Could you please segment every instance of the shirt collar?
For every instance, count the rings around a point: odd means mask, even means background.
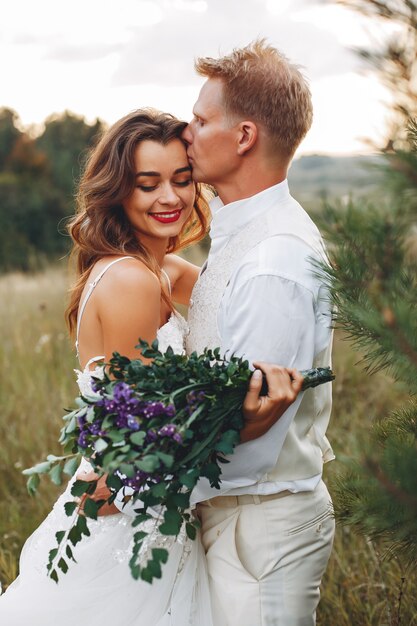
[[[260,216],[271,208],[289,197],[289,191],[287,179],[256,194],[248,198],[243,199],[224,205],[218,196],[210,202],[210,207],[212,214],[212,219],[210,231],[210,236],[212,240],[219,237],[229,237],[237,232],[242,230],[252,220]]]

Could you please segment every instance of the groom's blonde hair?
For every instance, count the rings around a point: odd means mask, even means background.
[[[223,80],[224,90],[224,105],[226,113],[231,120],[238,118],[250,119],[264,127],[272,150],[285,157],[291,158],[312,124],[313,111],[310,91],[307,81],[297,66],[293,64],[279,51],[266,43],[264,39],[258,39],[245,47],[233,50],[231,54],[217,59],[206,57],[196,59],[195,68],[198,74],[207,78],[217,78]]]

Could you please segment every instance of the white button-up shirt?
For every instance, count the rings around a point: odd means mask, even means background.
[[[328,297],[324,297],[313,305],[318,293],[327,291],[313,271],[306,271],[306,258],[311,257],[312,251],[303,240],[290,235],[281,234],[264,240],[248,252],[233,275],[223,296],[217,318],[222,353],[245,357],[249,362],[264,361],[302,370],[312,367],[318,344],[322,348],[329,343],[330,310]],[[232,455],[228,464],[222,467],[221,490],[211,488],[205,479],[199,481],[192,495],[192,502],[198,502],[218,495],[267,494],[288,490],[293,492],[314,490],[320,480],[321,473],[301,480],[276,483],[259,481],[276,463],[290,425],[300,406],[301,394],[274,426],[273,437],[269,431],[259,438],[239,446],[239,454]],[[263,214],[270,209],[272,204],[277,206],[277,218],[280,204],[291,199],[286,179],[280,183],[253,196],[224,206],[218,197],[211,202],[213,216],[210,234],[212,242],[207,262],[208,266],[227,244],[230,238],[255,218],[262,219]],[[278,217],[285,220],[284,210]]]

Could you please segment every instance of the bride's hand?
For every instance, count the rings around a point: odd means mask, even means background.
[[[93,494],[85,494],[76,501],[79,503],[79,512],[82,513],[86,499],[90,498],[95,501],[106,500],[110,497],[111,493],[106,483],[107,474],[99,477],[96,473],[92,472],[86,473],[82,472],[76,475],[76,479],[89,482],[97,480],[97,485]],[[102,505],[98,511],[98,516],[105,516],[120,513],[119,509],[113,504],[108,504],[107,502]]]
[[[257,362],[253,364],[256,369],[250,380],[249,387],[243,406],[243,411],[245,419],[245,425],[241,432],[241,444],[259,437],[266,433],[277,421],[294,401],[301,390],[303,378],[297,369],[281,367],[273,364]],[[268,395],[260,396],[262,385],[262,373],[265,374],[268,386]]]

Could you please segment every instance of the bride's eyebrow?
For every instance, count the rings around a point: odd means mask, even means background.
[[[140,172],[136,174],[136,177],[143,176],[153,176],[155,177],[160,176],[160,173],[155,171],[147,171],[149,172],[143,171],[145,172]]]
[[[151,177],[151,176],[156,177],[160,176],[160,173],[155,171],[144,171],[136,174],[136,177],[142,176],[146,176]],[[179,168],[174,171],[174,175],[179,174],[185,172],[191,172],[191,166],[184,166],[186,167]]]

